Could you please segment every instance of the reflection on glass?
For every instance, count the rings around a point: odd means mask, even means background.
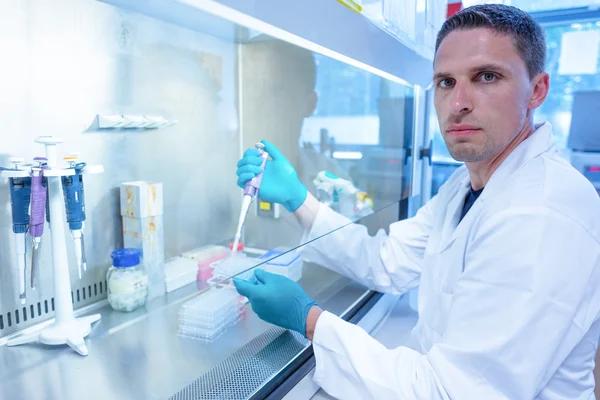
[[[316,196],[354,221],[366,214],[355,211],[368,204],[374,212],[409,196],[410,178],[409,148],[412,141],[413,117],[413,88],[394,83],[375,75],[262,34],[241,45],[240,117],[243,147],[248,149],[263,138],[275,144],[295,167],[302,183]],[[300,243],[303,232],[293,216],[282,208],[275,213],[262,212],[257,204],[248,216],[245,229],[245,245],[267,249],[295,246]],[[385,219],[398,218],[398,207],[394,214],[386,214]],[[342,193],[351,195],[344,199]]]

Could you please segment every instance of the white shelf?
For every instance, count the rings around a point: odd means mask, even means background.
[[[282,0],[150,0],[143,2],[132,0],[98,0],[103,2],[161,19],[187,28],[211,34],[230,41],[240,41],[240,26],[256,30],[367,70],[392,80],[427,87],[431,82],[432,61],[424,57],[385,31],[373,24],[365,17],[350,10],[334,0],[306,0],[302,1]]]

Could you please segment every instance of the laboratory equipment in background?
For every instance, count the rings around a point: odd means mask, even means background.
[[[128,312],[133,311],[145,305],[149,293],[148,274],[145,267],[140,261],[141,251],[134,248],[124,248],[115,250],[111,253],[112,265],[107,272],[106,280],[107,282],[107,298],[109,303],[114,310]]]
[[[220,245],[206,245],[199,248],[183,253],[182,256],[189,258],[196,261],[199,265],[204,263],[209,264],[220,259],[226,258],[229,253],[229,249],[227,247]]]
[[[76,155],[64,156],[64,160],[69,164],[70,168],[74,170],[75,174],[71,176],[62,176],[63,191],[67,222],[74,242],[74,246],[79,279],[82,277],[82,268],[85,272],[87,268],[83,230],[86,217],[85,210],[85,201],[82,171],[86,167],[86,163],[81,162],[77,164],[78,158]]]
[[[199,269],[197,261],[184,257],[176,257],[165,262],[165,276],[166,292],[169,293],[198,280]]]
[[[34,160],[38,165],[31,168],[31,211],[29,233],[32,239],[32,248],[31,271],[30,276],[31,288],[35,289],[35,280],[36,276],[39,271],[39,258],[40,246],[44,229],[44,225],[46,217],[47,189],[47,180],[44,175],[44,171],[48,168],[47,163],[48,159],[44,157],[35,157]]]
[[[594,186],[600,196],[600,152],[577,152],[573,151],[570,156],[570,163],[584,175]]]
[[[29,211],[31,196],[31,176],[23,176],[24,173],[28,174],[31,169],[24,166],[20,168],[25,159],[13,157],[8,162],[14,167],[11,169],[3,169],[2,175],[9,178],[10,197],[12,217],[12,227],[15,239],[15,243],[16,259],[19,277],[19,297],[21,304],[26,304],[26,298],[27,276],[26,271],[27,267],[26,256],[26,235],[29,229],[30,218]]]
[[[250,135],[255,121],[264,121],[257,135],[273,127],[271,142],[298,144],[296,122],[310,112],[303,84],[311,73],[299,63],[281,72],[271,71],[287,53],[257,54],[273,74],[258,80],[235,72],[249,69],[240,55],[250,53],[244,43],[265,30],[279,37],[268,40],[289,40],[288,28],[299,29],[294,44],[317,43],[330,60],[330,76],[339,77],[352,70],[351,84],[353,104],[337,99],[341,90],[317,91],[320,104],[333,103],[319,115],[336,116],[343,105],[344,116],[368,110],[370,119],[378,118],[367,105],[377,97],[374,90],[363,91],[362,80],[382,71],[399,87],[428,86],[430,63],[337,2],[311,0],[303,6],[292,7],[284,2],[271,2],[274,12],[264,13],[265,7],[244,10],[229,1],[226,7],[215,7],[213,2],[135,2],[119,0],[80,2],[69,0],[61,7],[46,6],[46,2],[28,2],[27,7],[4,7],[5,21],[27,19],[26,32],[17,32],[14,50],[8,49],[7,58],[17,60],[16,66],[33,72],[4,96],[17,102],[15,118],[35,120],[35,124],[11,124],[16,131],[9,147],[26,149],[31,125],[68,133],[68,143],[77,142],[82,151],[111,166],[112,176],[99,182],[84,176],[86,207],[85,237],[88,268],[79,282],[71,269],[75,307],[84,313],[89,305],[105,315],[92,336],[92,359],[82,362],[61,349],[45,354],[41,345],[25,349],[3,349],[3,365],[10,366],[7,385],[2,385],[0,398],[46,398],[56,395],[64,400],[82,396],[89,376],[108,378],[93,388],[95,398],[170,398],[180,389],[189,396],[199,377],[213,386],[212,398],[225,398],[235,392],[243,399],[254,393],[272,392],[285,376],[279,371],[285,366],[295,369],[304,363],[309,344],[303,337],[262,323],[249,311],[248,321],[229,329],[217,345],[201,345],[198,341],[176,336],[177,328],[161,329],[178,318],[179,309],[187,300],[193,284],[131,313],[116,313],[106,302],[106,271],[111,263],[95,265],[119,246],[122,219],[110,183],[150,178],[165,184],[165,206],[178,204],[178,194],[197,199],[197,210],[164,210],[165,235],[194,235],[206,209],[213,210],[209,234],[197,238],[231,238],[229,206],[241,200],[234,189],[230,194],[232,161]],[[324,307],[347,320],[362,315],[378,298],[331,272],[306,262],[303,267],[303,285]],[[4,294],[2,312],[5,326],[0,333],[6,340],[41,323],[52,323],[52,277],[42,271],[37,292],[27,298],[27,320],[24,324],[22,308]],[[181,123],[169,130],[128,129],[145,121],[121,115],[101,130],[86,117],[104,113],[97,106],[112,113],[143,110],[164,115],[169,121],[179,117]],[[270,227],[258,227],[270,241],[245,242],[249,247],[276,249],[290,232],[283,214],[280,220],[255,219]],[[260,82],[279,82],[274,90],[262,90],[260,104],[265,113],[251,108],[243,95]],[[57,54],[68,47],[79,57],[55,57],[53,68],[45,68],[34,55]],[[261,23],[249,29],[227,18],[238,14]],[[164,249],[170,256],[194,249],[175,241]],[[190,171],[206,176],[180,193]],[[176,155],[172,168],[157,167],[150,159],[165,159]],[[50,255],[50,231],[45,232],[42,261]],[[240,38],[220,35],[219,27],[240,31]],[[68,372],[41,385],[40,376],[51,377],[58,370]],[[91,285],[93,295],[78,301],[79,292]],[[249,239],[258,235],[251,228],[247,216],[245,234]],[[68,42],[43,41],[54,34],[60,34]],[[75,268],[74,252],[67,241],[70,266]],[[60,162],[72,149],[59,145]],[[87,20],[97,22],[99,29],[85,29]],[[18,96],[21,82],[28,88],[27,96]],[[61,89],[57,98],[58,82],[73,82]],[[319,81],[327,66],[317,65]],[[360,167],[360,160],[340,160]],[[47,15],[51,26],[35,15]],[[51,211],[51,225],[60,218]],[[30,304],[36,307],[34,319],[29,312]],[[6,327],[9,312],[12,317],[12,327]],[[22,322],[14,323],[17,308]],[[358,189],[368,189],[353,178]],[[70,232],[64,232],[65,240],[71,242]],[[386,54],[404,61],[395,63]],[[23,50],[33,57],[19,57]],[[78,89],[85,86],[85,100]],[[46,44],[44,49],[38,49],[40,40]],[[382,228],[394,220],[385,219]],[[8,279],[3,279],[2,295]],[[49,311],[43,312],[46,299]],[[41,301],[42,315],[37,313]]]
[[[214,341],[225,332],[227,328],[237,323],[242,318],[245,303],[239,295],[234,287],[230,286],[219,286],[214,287],[183,304],[179,312],[179,334],[185,336],[209,342]]]
[[[375,200],[387,202],[396,200],[407,197],[410,194],[403,191],[408,187],[406,175],[408,168],[408,159],[407,148],[388,148],[375,147],[364,150],[363,160],[358,167],[355,174],[353,175],[356,185],[368,193],[372,193]]]
[[[256,143],[255,146],[259,153],[262,160],[261,168],[262,172],[250,180],[245,184],[243,200],[237,228],[231,253],[231,257],[235,257],[241,236],[241,233],[249,207],[251,203],[258,195],[265,166],[269,155],[264,150],[264,143]]]
[[[372,214],[373,202],[367,197],[367,193],[358,190],[351,181],[343,179],[327,171],[320,171],[313,181],[314,184],[317,189],[317,199],[325,204],[337,212],[351,219],[356,219]]]
[[[120,202],[123,227],[123,234],[124,246],[130,248],[136,248],[141,250],[142,261],[148,273],[149,289],[149,300],[165,294],[164,247],[163,202],[163,184],[144,181],[124,182],[120,186]]]
[[[275,249],[266,253],[259,257],[260,260],[267,260],[263,265],[262,263],[261,268],[268,272],[285,276],[297,282],[302,278],[303,261],[299,253],[292,251],[287,251]]]
[[[575,92],[573,97],[572,116],[567,146],[571,150],[570,157],[571,164],[583,174],[586,178],[590,180],[600,195],[600,114],[598,111],[598,104],[600,104],[600,91],[586,91],[584,92]]]
[[[194,260],[197,264],[197,280],[201,281],[205,281],[213,276],[213,269],[211,265],[215,262],[227,258],[231,252],[226,247],[218,245],[208,245],[200,248],[183,253],[182,257]]]
[[[242,253],[232,257],[217,261],[211,264],[213,271],[213,277],[209,281],[210,283],[215,284],[233,277],[237,277],[241,279],[247,280],[252,278],[255,267],[261,262],[255,258],[251,258]]]
[[[44,214],[46,210],[46,199],[48,199],[48,211],[52,216],[50,224],[54,291],[55,321],[41,330],[22,334],[7,341],[6,346],[14,346],[37,341],[49,345],[68,345],[81,355],[87,355],[88,351],[84,339],[91,330],[91,324],[101,318],[99,314],[76,318],[74,317],[69,274],[69,268],[65,238],[65,220],[63,212],[63,203],[62,177],[75,175],[75,171],[71,168],[63,168],[58,165],[57,145],[63,143],[63,139],[50,136],[40,136],[35,141],[45,146],[46,158],[38,156],[35,160],[39,165],[23,170],[2,171],[3,176],[7,176],[11,178],[25,178],[31,176],[31,207],[30,230],[34,245],[39,244],[43,232]],[[94,172],[102,172],[102,166],[97,166]],[[33,283],[35,277],[33,269],[31,278]],[[40,257],[34,250],[34,257]]]
[[[256,214],[258,217],[274,219],[279,219],[281,216],[281,205],[277,203],[266,201],[257,197],[256,206]]]
[[[356,203],[354,209],[356,217],[360,218],[364,217],[373,213],[374,204],[372,199],[368,197],[368,192],[361,191],[356,193]]]

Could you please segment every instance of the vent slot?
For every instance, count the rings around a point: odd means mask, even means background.
[[[35,303],[23,306],[5,313],[0,312],[0,337],[7,335],[48,319],[55,310],[55,300],[52,296],[51,298],[41,299]],[[100,300],[105,297],[103,288],[107,285],[105,280],[74,289],[71,293],[72,304],[75,306],[79,303],[84,302],[88,303]]]

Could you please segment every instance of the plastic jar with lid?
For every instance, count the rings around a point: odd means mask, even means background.
[[[143,306],[147,300],[148,294],[148,274],[145,268],[140,262],[141,253],[140,250],[132,248],[116,249],[111,254],[112,264],[107,273],[107,277],[108,301],[114,310],[129,312]]]

